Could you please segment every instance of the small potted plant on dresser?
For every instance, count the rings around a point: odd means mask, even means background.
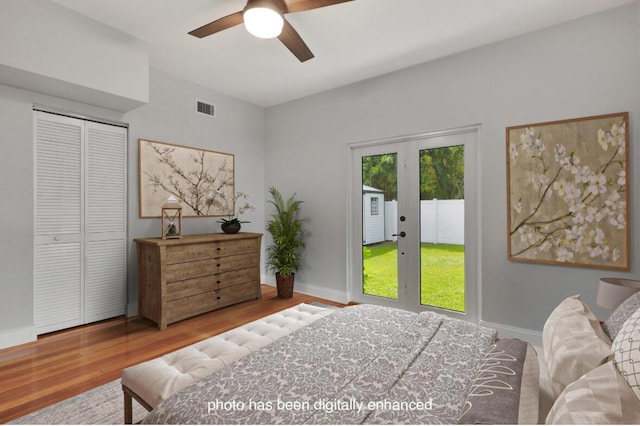
[[[301,208],[302,201],[296,199],[295,193],[286,200],[276,188],[270,187],[269,191],[273,199],[269,201],[277,210],[272,215],[266,226],[267,231],[271,234],[273,242],[267,249],[267,268],[275,272],[278,298],[292,298],[295,273],[301,266],[302,251],[305,246],[302,236],[304,230],[303,223],[299,216]]]
[[[234,234],[240,231],[242,223],[249,223],[249,221],[240,221],[239,216],[247,210],[255,211],[256,205],[246,202],[242,205],[237,201],[243,199],[245,200],[249,198],[248,194],[241,192],[237,192],[232,199],[233,205],[224,194],[219,192],[217,193],[211,193],[208,204],[222,207],[226,212],[228,219],[222,218],[217,221],[221,224],[221,230],[227,234]],[[232,205],[237,209],[235,210],[230,206]],[[223,202],[218,200],[219,197]]]

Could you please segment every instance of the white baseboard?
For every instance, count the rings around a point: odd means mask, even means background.
[[[37,340],[37,331],[35,326],[29,326],[0,332],[0,349],[3,349],[35,341]]]
[[[534,346],[542,346],[542,333],[537,331],[515,327],[505,325],[486,321],[480,321],[480,325],[498,330],[498,337],[503,338],[516,338],[530,343]]]
[[[325,287],[308,284],[303,284],[296,282],[294,284],[294,291],[305,294],[325,299],[344,304],[348,303],[347,297],[345,293],[341,291],[330,289],[325,288]],[[276,285],[267,283],[267,285],[274,287]],[[265,281],[263,278],[263,284]]]

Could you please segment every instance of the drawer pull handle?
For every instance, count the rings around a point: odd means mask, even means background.
[[[219,284],[222,282],[219,280],[217,280],[216,283]]]
[[[220,251],[222,249],[219,247],[218,246],[217,251]]]
[[[219,263],[215,266],[220,267],[221,265]]]
[[[219,296],[217,296],[217,300],[221,299],[221,297]]]

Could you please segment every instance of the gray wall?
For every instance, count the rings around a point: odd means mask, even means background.
[[[159,235],[159,220],[138,218],[137,138],[144,138],[236,154],[236,189],[248,193],[259,210],[247,216],[243,230],[262,232],[269,210],[265,209],[266,188],[274,184],[287,195],[296,191],[303,200],[309,228],[307,260],[295,283],[298,289],[342,301],[346,296],[346,219],[347,143],[362,141],[481,123],[479,150],[481,201],[482,320],[528,330],[540,330],[544,319],[561,298],[579,292],[594,307],[597,279],[606,275],[638,277],[639,242],[635,224],[639,223],[637,171],[631,167],[632,192],[633,270],[628,274],[616,274],[607,271],[513,263],[506,261],[506,203],[504,130],[506,126],[629,110],[630,115],[632,163],[639,164],[638,136],[634,129],[639,122],[640,86],[637,76],[640,65],[638,11],[636,4],[352,85],[266,110],[151,69],[149,75],[149,105],[124,113],[0,85],[0,127],[2,131],[0,163],[2,236],[0,243],[0,348],[35,338],[33,323],[33,158],[32,107],[35,103],[130,124],[129,171],[129,239]],[[129,247],[129,313],[134,312],[137,301],[136,266],[132,242]],[[186,233],[218,231],[215,218],[186,219]],[[219,115],[214,119],[194,113],[195,98],[215,103]],[[92,25],[78,25],[84,31],[91,31]]]
[[[138,209],[138,142],[139,138],[234,154],[235,172],[235,190],[250,194],[249,202],[258,206],[257,211],[244,214],[240,219],[251,221],[242,225],[242,230],[250,232],[264,232],[264,149],[265,109],[185,81],[151,68],[150,103],[125,115],[124,121],[130,123],[129,140],[129,239],[160,236],[160,219],[140,219]],[[184,218],[184,233],[189,234],[220,232],[218,218]],[[131,242],[129,256],[129,314],[137,313],[137,273],[135,244]],[[215,104],[216,108],[216,118],[196,113],[196,99]]]
[[[33,249],[34,245],[33,130],[33,103],[129,124],[129,162],[128,171],[129,193],[128,231],[129,239],[160,236],[160,219],[138,219],[138,162],[137,140],[142,138],[230,153],[235,155],[236,190],[249,193],[252,197],[249,201],[257,205],[259,209],[242,217],[252,223],[243,224],[243,230],[261,232],[264,228],[264,142],[265,112],[262,108],[176,78],[151,68],[150,73],[150,88],[151,96],[149,104],[126,114],[0,85],[0,127],[2,134],[0,145],[4,154],[0,156],[0,180],[4,184],[0,198],[0,216],[5,224],[0,241],[0,255],[2,270],[0,279],[0,348],[22,343],[36,338],[33,323]],[[129,247],[128,314],[135,314],[137,310],[137,270],[134,245],[132,241]],[[185,233],[192,234],[220,231],[216,218],[187,218],[184,223]],[[215,119],[195,112],[196,98],[216,104],[217,114]]]
[[[33,0],[2,0],[0,4],[0,83],[37,92],[121,111],[126,111],[149,102],[149,56],[147,43],[51,1]]]
[[[595,296],[599,277],[612,275],[638,277],[639,251],[637,225],[640,221],[637,199],[639,194],[638,171],[631,166],[633,266],[630,275],[601,270],[508,262],[506,254],[506,186],[505,127],[509,126],[625,111],[630,111],[632,164],[640,164],[639,137],[635,127],[640,124],[640,68],[638,3],[449,57],[268,109],[267,124],[266,174],[268,183],[276,186],[286,193],[295,192],[305,201],[304,208],[308,218],[307,262],[295,279],[298,289],[326,295],[344,294],[346,287],[346,219],[347,144],[481,123],[479,146],[481,218],[481,317],[483,321],[526,330],[541,330],[546,317],[562,298],[577,293],[603,317],[607,315],[595,306]]]

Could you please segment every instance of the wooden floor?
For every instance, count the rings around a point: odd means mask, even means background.
[[[119,378],[124,368],[151,359],[265,316],[298,304],[316,301],[337,306],[344,306],[337,303],[298,293],[291,299],[277,299],[275,287],[262,285],[263,300],[247,302],[215,311],[171,325],[165,331],[159,331],[153,322],[143,319],[127,319],[123,317],[42,336],[37,341],[0,351],[0,423],[4,423]]]

